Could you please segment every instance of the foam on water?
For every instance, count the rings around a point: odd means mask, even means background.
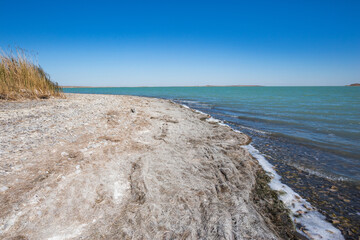
[[[310,203],[309,203],[298,194],[295,192],[288,186],[284,184],[280,181],[281,177],[277,174],[273,167],[260,152],[251,145],[244,146],[242,147],[246,149],[257,159],[262,168],[273,178],[269,184],[271,188],[282,193],[278,196],[284,203],[292,212],[291,216],[294,222],[294,223],[298,223],[304,227],[304,230],[297,229],[300,233],[312,239],[322,239],[337,240],[344,239],[340,231],[331,224],[325,220],[325,217],[313,208]]]

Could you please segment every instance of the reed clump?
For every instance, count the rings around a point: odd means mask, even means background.
[[[7,100],[36,99],[46,99],[52,97],[63,97],[62,89],[56,82],[52,82],[49,76],[36,61],[34,56],[21,49],[18,48],[7,52],[3,51],[0,51],[0,99]]]

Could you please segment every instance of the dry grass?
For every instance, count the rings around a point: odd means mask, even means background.
[[[35,58],[22,49],[16,48],[18,49],[7,51],[9,52],[0,51],[0,99],[10,100],[29,99],[44,99],[52,96],[59,97],[63,96],[61,87],[59,87],[57,83],[52,82],[49,75],[42,69],[40,65],[36,63]]]

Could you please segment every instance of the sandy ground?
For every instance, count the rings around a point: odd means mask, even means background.
[[[66,94],[68,98],[21,102],[0,102],[0,239],[232,239],[280,239],[279,235],[269,219],[254,202],[254,191],[259,165],[241,145],[249,143],[247,135],[237,133],[226,127],[207,121],[207,116],[165,100],[125,96],[87,95]]]

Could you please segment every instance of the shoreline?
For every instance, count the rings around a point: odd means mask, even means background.
[[[26,176],[24,169],[29,170],[41,180],[32,183],[36,187],[25,185],[31,190],[22,192],[14,186],[5,186],[4,182],[15,184],[10,177],[1,179],[1,200],[5,203],[10,200],[5,196],[13,191],[12,197],[23,203],[36,206],[38,212],[25,208],[14,209],[16,201],[6,206],[13,211],[8,211],[0,217],[5,229],[1,229],[0,236],[13,236],[21,234],[31,236],[45,236],[50,233],[41,228],[31,233],[30,223],[25,223],[28,218],[35,218],[38,224],[45,226],[38,213],[47,210],[55,211],[49,200],[43,205],[39,203],[44,201],[30,199],[29,192],[38,196],[55,194],[53,189],[62,190],[75,187],[65,180],[71,178],[75,179],[88,177],[98,170],[88,169],[89,165],[98,164],[96,158],[104,159],[113,167],[118,164],[118,157],[128,163],[121,166],[126,170],[118,169],[123,176],[131,176],[113,180],[111,184],[105,179],[95,181],[98,185],[90,184],[85,194],[98,207],[92,213],[103,221],[116,220],[114,226],[107,228],[96,219],[89,223],[80,206],[79,217],[86,223],[78,224],[78,229],[72,229],[67,232],[62,229],[52,229],[64,238],[84,236],[94,237],[96,233],[89,231],[89,226],[97,226],[109,237],[119,233],[127,235],[129,231],[136,236],[155,237],[148,230],[145,222],[143,232],[139,232],[110,211],[119,208],[130,219],[142,222],[137,216],[148,212],[148,217],[154,217],[159,209],[170,210],[176,205],[184,208],[174,213],[168,212],[168,222],[179,214],[194,218],[189,224],[194,227],[205,227],[204,232],[197,232],[193,229],[179,230],[185,223],[175,223],[176,229],[172,229],[176,236],[205,236],[207,227],[217,227],[219,236],[226,237],[231,232],[240,236],[245,231],[247,236],[261,238],[300,237],[289,224],[288,220],[284,214],[286,210],[277,199],[277,194],[269,188],[268,184],[270,180],[251,155],[240,147],[239,143],[245,145],[249,143],[249,139],[244,133],[237,133],[228,126],[221,126],[215,121],[208,121],[208,116],[163,99],[114,95],[100,95],[66,94],[68,99],[50,99],[55,104],[51,107],[49,101],[37,101],[8,104],[10,110],[16,106],[28,116],[33,123],[42,120],[52,121],[54,117],[50,115],[42,119],[38,119],[28,110],[39,110],[44,115],[56,110],[59,118],[62,110],[68,118],[55,122],[54,128],[65,123],[65,134],[61,131],[52,134],[54,143],[49,147],[35,133],[35,139],[39,138],[38,146],[33,146],[21,152],[10,153],[9,163],[13,164],[6,175],[17,174],[20,179],[34,179],[34,176]],[[164,180],[175,181],[167,172],[180,176],[186,175],[186,181],[173,185],[182,195],[175,199],[164,192],[167,187]],[[43,152],[54,156],[50,160],[46,159],[42,161],[30,159],[18,161],[26,152],[34,151],[26,156],[30,158],[40,146]],[[192,193],[194,187],[190,180],[199,181],[197,174],[204,177],[202,188],[197,190],[198,198],[194,199]],[[20,116],[15,115],[6,119],[7,111],[0,112],[1,120],[8,123]],[[65,225],[65,221],[73,220],[73,216],[61,215],[54,220]],[[260,222],[258,227],[245,225],[240,219]],[[158,157],[166,167],[158,165],[153,169],[154,156]],[[60,201],[56,202],[66,211],[75,205],[67,205]],[[86,121],[85,116],[90,116],[88,110],[96,112],[94,119]],[[252,187],[244,186],[238,178],[247,179]],[[43,134],[50,130],[42,126],[35,130]],[[166,224],[163,219],[157,219],[154,224],[160,228],[160,223]],[[152,206],[157,204],[158,209],[143,209],[144,205]],[[183,165],[178,166],[179,162],[188,164],[191,168],[183,169]],[[226,221],[221,224],[211,219],[215,217]],[[169,227],[163,226],[159,231],[165,234]],[[174,203],[169,205],[162,201],[170,198]],[[154,182],[161,186],[154,185],[154,192],[148,187]],[[276,205],[278,211],[268,212],[263,209],[273,209]],[[230,215],[230,219],[239,219],[234,223],[226,222]],[[44,170],[40,163],[52,165]],[[209,220],[198,225],[203,216]],[[137,155],[137,159],[126,155],[130,153]],[[100,192],[100,199],[91,195]],[[205,166],[210,167],[210,172],[203,171]],[[200,210],[205,206],[214,211]],[[131,148],[121,149],[121,144],[126,145]],[[175,158],[178,162],[172,162],[167,158]],[[74,124],[71,120],[78,119],[82,120]],[[215,195],[215,200],[204,197]],[[214,201],[221,205],[216,207],[212,205]],[[81,185],[76,184],[75,189],[81,189]],[[102,174],[113,173],[109,169]],[[41,168],[43,173],[34,174]],[[64,151],[67,146],[72,151]],[[259,194],[259,189],[267,194]],[[83,111],[74,113],[74,109]],[[6,129],[9,133],[15,129]],[[184,159],[184,155],[193,160]],[[84,203],[91,203],[87,198]],[[26,161],[32,162],[28,167]],[[154,195],[157,189],[159,196]],[[229,215],[224,215],[220,209]],[[45,217],[55,217],[51,214]],[[269,207],[268,202],[274,204]],[[247,210],[244,215],[244,206]],[[58,139],[62,139],[59,145]]]
[[[339,229],[331,224],[331,222],[338,223],[332,219],[328,219],[328,214],[320,211],[310,203],[311,201],[305,199],[296,192],[291,187],[287,185],[286,177],[284,184],[282,178],[277,172],[277,166],[275,166],[262,154],[253,146],[251,137],[246,134],[251,140],[242,146],[245,149],[256,159],[266,175],[270,178],[267,183],[270,187],[270,189],[276,192],[280,200],[285,204],[285,208],[289,211],[289,215],[296,226],[296,231],[312,239],[344,239],[344,237]],[[210,115],[199,110],[193,109],[188,106],[180,104],[199,113],[211,116],[207,121],[216,122],[221,125],[228,127],[232,130],[241,134],[245,134],[221,120],[214,118]]]

